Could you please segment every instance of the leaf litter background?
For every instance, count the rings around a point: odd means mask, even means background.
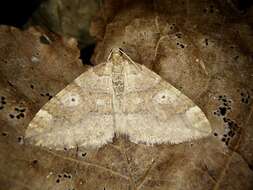
[[[214,190],[239,189],[253,189],[253,137],[252,95],[253,91],[252,38],[252,9],[244,14],[233,6],[229,6],[220,1],[178,1],[174,3],[170,1],[121,1],[112,0],[104,1],[101,8],[92,22],[89,29],[97,42],[95,51],[92,58],[92,63],[97,65],[106,59],[109,51],[112,47],[121,47],[133,60],[150,68],[191,98],[205,113],[213,126],[213,133],[209,138],[176,145],[167,144],[150,146],[132,143],[125,137],[116,138],[112,144],[108,144],[98,150],[86,150],[78,147],[74,150],[55,151],[30,145],[23,138],[26,127],[37,111],[53,96],[89,67],[83,64],[79,58],[80,54],[76,41],[72,38],[52,33],[37,27],[32,27],[23,31],[13,27],[5,26],[0,26],[0,181],[1,189],[34,189],[75,190],[82,189],[138,189],[142,190],[157,189],[189,190],[196,189],[210,189]]]

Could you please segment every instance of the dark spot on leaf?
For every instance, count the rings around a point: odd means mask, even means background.
[[[223,103],[223,105],[227,107],[229,105],[227,103]]]
[[[225,117],[224,116],[223,120],[225,123],[229,121],[229,119]]]
[[[241,92],[240,94],[242,98],[241,97],[241,102],[247,104],[249,103],[250,97],[248,90],[247,92],[243,93],[245,92]]]
[[[242,103],[248,104],[248,99],[244,99],[246,100]]]
[[[8,85],[12,87],[14,87],[14,85],[9,81],[7,81]]]
[[[237,124],[235,122],[231,121],[229,121],[228,124],[230,128],[236,128],[237,126]]]
[[[224,97],[222,100],[223,102],[227,102],[227,101]]]
[[[236,134],[232,131],[229,131],[228,134],[231,138],[232,137]]]
[[[4,132],[2,132],[2,136],[8,136],[8,133]]]
[[[87,154],[88,153],[82,153],[82,157],[85,157]]]
[[[181,33],[177,33],[176,35],[179,39],[180,37],[181,39],[182,35]]]
[[[208,46],[208,39],[205,39],[205,45]]]
[[[226,114],[227,108],[225,107],[220,107],[219,109],[222,116],[224,116]]]
[[[19,110],[21,111],[19,112],[25,112],[26,109],[24,108]]]
[[[234,60],[237,61],[239,58],[238,54],[235,58],[234,56]]]

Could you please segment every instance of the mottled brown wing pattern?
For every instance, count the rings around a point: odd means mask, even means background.
[[[123,108],[123,114],[117,115],[116,120],[118,120],[117,131],[129,135],[130,140],[136,143],[143,142],[148,144],[163,143],[179,143],[208,136],[211,132],[211,126],[205,115],[197,105],[193,103],[190,99],[170,84],[162,79],[156,74],[145,67],[137,64],[141,69],[139,69],[134,65],[129,62],[129,64],[125,64],[125,90]]]
[[[38,145],[56,149],[73,148],[77,146],[82,147],[99,147],[111,141],[114,135],[113,120],[111,79],[110,74],[111,64],[107,63],[89,70],[81,75],[65,88],[61,91],[46,104],[41,109],[30,123],[26,131],[26,138]]]
[[[181,92],[156,74],[145,67],[133,62],[130,58],[119,51],[115,51],[105,64],[101,64],[84,73],[75,80],[60,92],[45,105],[35,116],[29,125],[26,131],[26,138],[31,140],[36,144],[56,149],[80,147],[100,147],[108,142],[111,142],[115,133],[128,135],[130,140],[135,143],[143,142],[147,144],[174,143],[179,143],[208,136],[211,131],[211,127],[205,115],[197,105]]]

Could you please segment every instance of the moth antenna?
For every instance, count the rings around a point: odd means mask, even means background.
[[[119,50],[123,55],[127,57],[129,61],[133,63],[136,68],[142,71],[142,68],[135,63],[124,51],[119,48]]]
[[[114,49],[111,49],[109,54],[107,58],[107,63],[111,57],[113,50]]]

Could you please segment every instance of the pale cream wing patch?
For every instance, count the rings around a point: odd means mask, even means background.
[[[139,65],[142,71],[137,71],[136,65],[126,64],[125,69],[126,74],[125,76],[126,92],[123,101],[123,113],[116,115],[116,127],[117,132],[129,135],[130,140],[136,143],[143,142],[148,144],[163,143],[167,143],[167,142],[175,144],[205,137],[211,133],[211,127],[209,122],[202,110],[190,99],[170,84],[162,79],[156,74],[143,66]]]
[[[99,147],[111,141],[114,135],[112,101],[112,90],[110,72],[111,63],[107,63],[89,70],[81,75],[65,88],[61,91],[46,104],[42,108],[35,116],[29,125],[26,131],[26,138],[36,144],[50,148],[58,149],[80,147]]]

